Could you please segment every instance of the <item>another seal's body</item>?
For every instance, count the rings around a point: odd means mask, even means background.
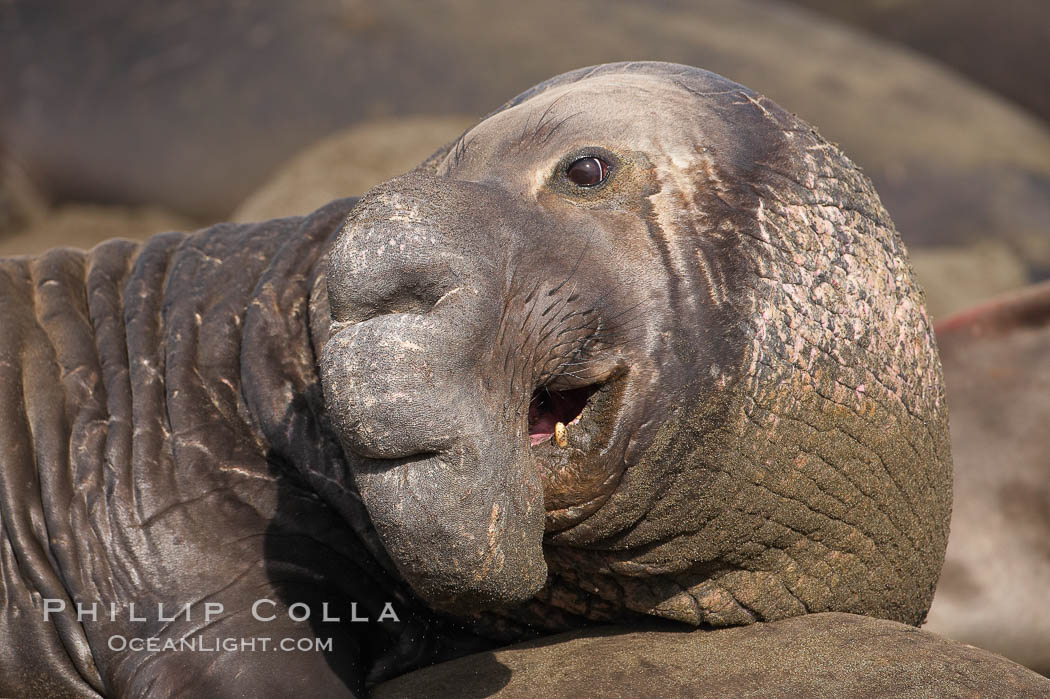
[[[482,647],[599,621],[631,622],[643,614],[716,627],[842,610],[918,625],[929,606],[947,538],[951,472],[940,370],[932,334],[897,235],[866,179],[835,148],[766,99],[713,74],[668,63],[604,65],[556,77],[513,100],[413,172],[371,190],[360,202],[338,201],[306,218],[159,236],[142,246],[113,241],[85,254],[68,251],[0,262],[0,487],[3,600],[0,693],[84,695],[356,693],[373,680]],[[165,641],[261,638],[333,641],[320,652],[180,652]],[[131,638],[156,638],[155,647],[132,648]]]

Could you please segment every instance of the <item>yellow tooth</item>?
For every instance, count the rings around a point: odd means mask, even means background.
[[[557,422],[555,426],[554,436],[556,444],[563,449],[568,446],[567,435],[567,428],[565,424],[561,422]]]

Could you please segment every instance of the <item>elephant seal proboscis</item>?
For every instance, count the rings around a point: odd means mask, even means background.
[[[834,146],[766,98],[710,72],[666,63],[624,63],[582,69],[545,82],[509,102],[412,172],[302,218],[160,235],[143,244],[115,241],[85,253],[66,250],[0,262],[0,480],[2,589],[0,693],[113,695],[350,693],[438,659],[600,621],[627,623],[647,615],[715,628],[835,610],[918,625],[929,606],[946,545],[952,489],[943,385],[932,333],[897,234],[869,182]],[[170,651],[167,641],[262,638],[331,641],[321,652]],[[128,639],[152,639],[155,646],[134,648]]]

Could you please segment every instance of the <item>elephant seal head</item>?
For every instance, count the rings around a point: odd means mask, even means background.
[[[333,324],[321,363],[327,406],[351,462],[355,483],[387,554],[416,592],[436,607],[459,612],[538,598],[569,612],[598,618],[636,611],[698,624],[727,625],[821,611],[847,611],[919,624],[929,606],[946,545],[951,495],[951,467],[941,372],[932,332],[897,233],[866,177],[831,144],[766,98],[709,72],[664,62],[604,65],[561,75],[518,96],[412,172],[373,188],[354,209],[331,250],[327,281]]]

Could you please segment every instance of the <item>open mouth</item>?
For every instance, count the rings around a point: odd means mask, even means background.
[[[535,446],[553,438],[563,443],[566,426],[578,423],[581,415],[591,396],[601,388],[601,384],[593,384],[588,386],[564,390],[553,390],[546,387],[541,387],[535,391],[530,402],[528,420],[530,443]]]

